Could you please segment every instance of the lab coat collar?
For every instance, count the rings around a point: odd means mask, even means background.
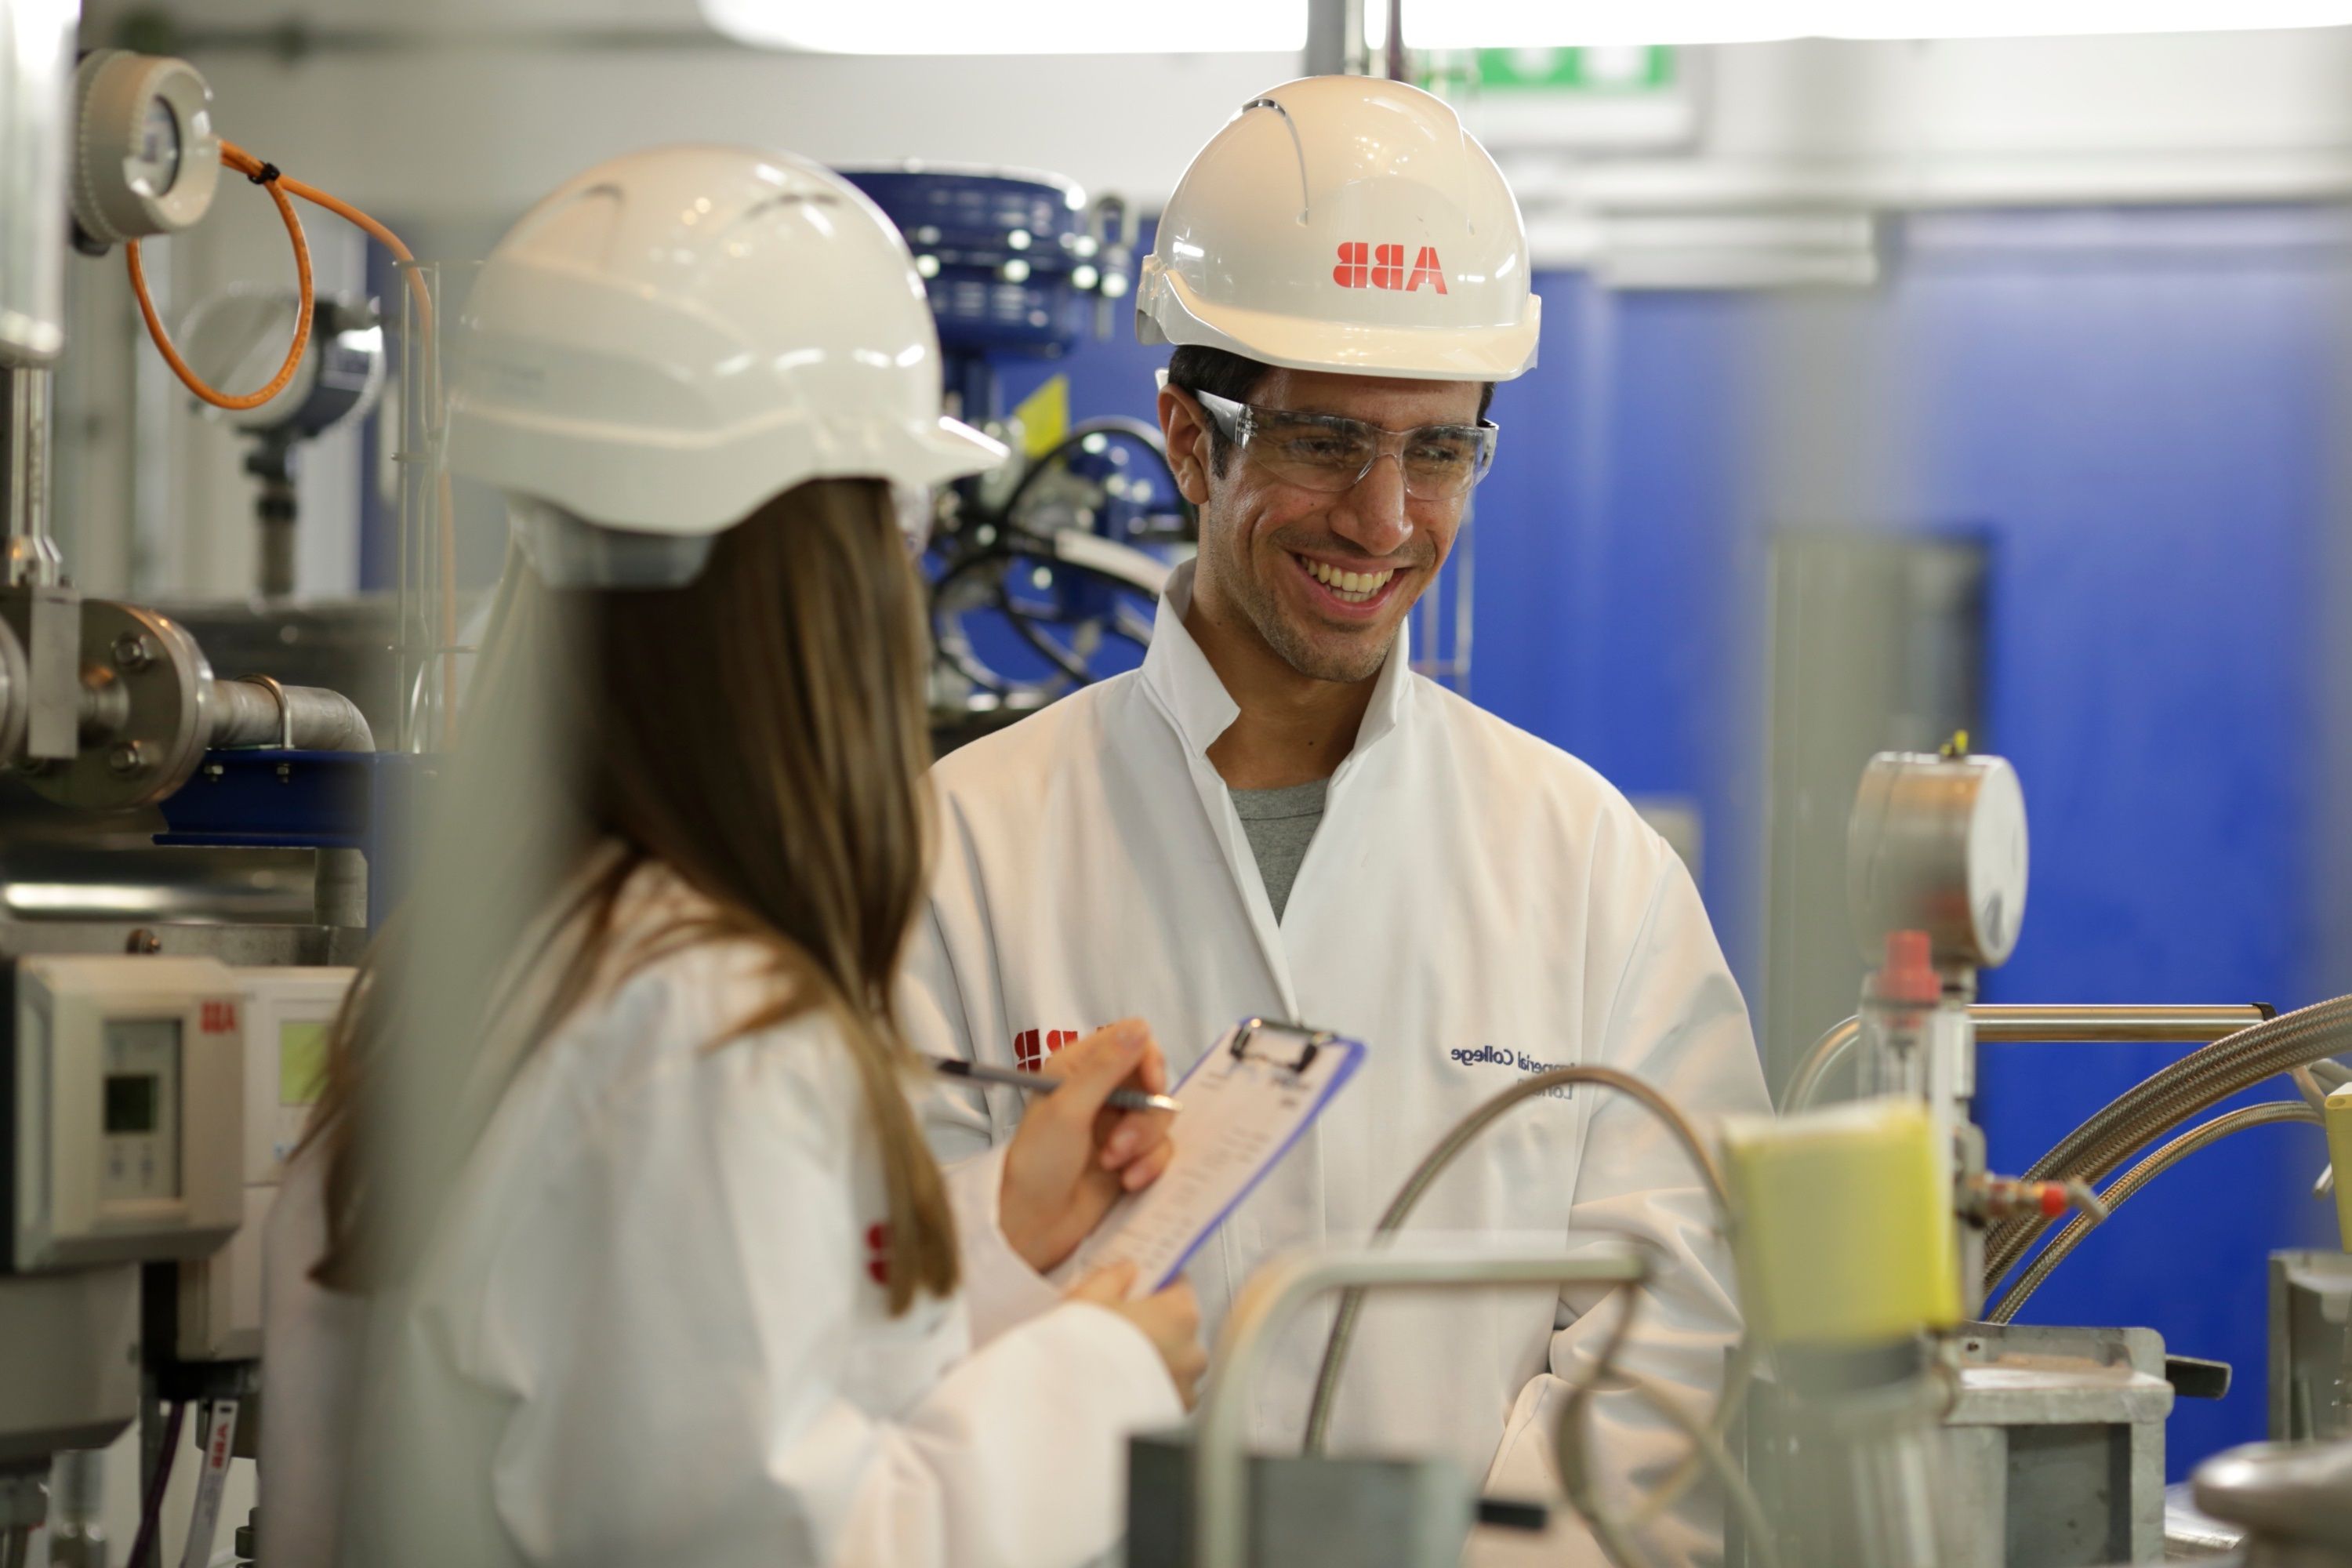
[[[1201,757],[1238,717],[1239,710],[1183,622],[1191,602],[1195,563],[1186,562],[1170,574],[1158,605],[1152,637],[1144,660],[1143,678],[1166,707],[1189,752]],[[1359,754],[1398,727],[1410,689],[1409,626],[1402,626],[1381,671],[1350,755]]]

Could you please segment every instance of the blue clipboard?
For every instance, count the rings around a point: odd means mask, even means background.
[[[1361,1043],[1325,1031],[1250,1018],[1242,1020],[1191,1067],[1171,1093],[1186,1103],[1173,1128],[1178,1151],[1167,1172],[1150,1188],[1119,1200],[1065,1268],[1072,1277],[1124,1259],[1137,1262],[1139,1272],[1131,1296],[1150,1295],[1175,1282],[1206,1242],[1285,1157],[1360,1068],[1366,1048]]]

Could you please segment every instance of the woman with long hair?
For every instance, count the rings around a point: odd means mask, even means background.
[[[1065,1081],[997,1160],[942,1175],[908,1098],[926,1091],[892,1016],[892,984],[923,887],[928,836],[921,589],[910,561],[934,485],[994,462],[996,444],[942,416],[936,334],[903,241],[851,185],[800,160],[731,149],[681,148],[600,165],[536,206],[488,259],[467,302],[448,437],[450,467],[504,491],[515,539],[507,582],[404,908],[373,953],[336,1032],[327,1095],[272,1228],[263,1524],[266,1560],[465,1563],[1078,1564],[1118,1537],[1126,1431],[1179,1418],[1202,1366],[1196,1308],[1184,1287],[1133,1300],[1129,1276],[1045,1283],[1116,1198],[1155,1179],[1171,1152],[1161,1118],[1106,1109],[1115,1087],[1165,1088],[1165,1063],[1139,1024],[1114,1025],[1057,1058]]]

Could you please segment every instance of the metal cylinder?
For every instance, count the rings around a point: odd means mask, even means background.
[[[0,480],[5,487],[5,580],[8,586],[55,585],[61,578],[61,556],[49,532],[52,372],[45,366],[13,366],[0,372]]]
[[[323,848],[318,851],[314,885],[315,917],[320,925],[363,930],[368,926],[368,861],[360,850],[350,848]]]
[[[109,1553],[103,1518],[107,1453],[102,1450],[68,1449],[58,1453],[52,1462],[48,1559],[52,1568],[106,1568]]]
[[[258,591],[264,598],[278,599],[292,595],[296,586],[297,528],[298,515],[296,491],[289,477],[273,476],[264,479],[257,510],[258,528]]]
[[[129,689],[109,666],[92,666],[86,669],[78,694],[78,722],[79,737],[84,747],[115,737],[130,724],[131,700]]]
[[[282,685],[258,678],[215,681],[210,744],[215,747],[282,747],[299,750],[365,752],[376,749],[371,729],[358,705],[339,692],[322,688]]]
[[[2168,1043],[2208,1044],[2263,1021],[2273,1014],[2260,1005],[2160,1005],[1972,1004],[1968,1010],[1978,1043]],[[1821,1037],[1790,1080],[1781,1109],[1801,1110],[1811,1102],[1823,1078],[1853,1049],[1861,1031],[1859,1016],[1845,1019]]]

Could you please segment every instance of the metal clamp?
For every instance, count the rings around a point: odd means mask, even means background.
[[[1227,1318],[1222,1353],[1201,1403],[1194,1455],[1196,1514],[1193,1539],[1194,1568],[1245,1568],[1248,1560],[1248,1470],[1244,1448],[1254,1385],[1275,1352],[1278,1331],[1318,1296],[1340,1289],[1464,1289],[1506,1285],[1632,1284],[1646,1277],[1645,1260],[1636,1247],[1621,1240],[1589,1244],[1571,1256],[1550,1245],[1392,1243],[1301,1248],[1276,1257],[1248,1279]]]
[[[1310,1068],[1321,1047],[1338,1038],[1334,1032],[1296,1025],[1269,1024],[1261,1018],[1252,1018],[1245,1021],[1236,1032],[1229,1051],[1235,1060],[1270,1060],[1294,1073],[1304,1073]],[[1295,1061],[1256,1055],[1252,1049],[1261,1032],[1276,1031],[1299,1037],[1300,1053]]]
[[[289,751],[295,750],[294,719],[289,696],[282,683],[273,677],[266,675],[256,675],[246,678],[247,683],[262,687],[270,692],[277,703],[280,718],[279,749]]]

